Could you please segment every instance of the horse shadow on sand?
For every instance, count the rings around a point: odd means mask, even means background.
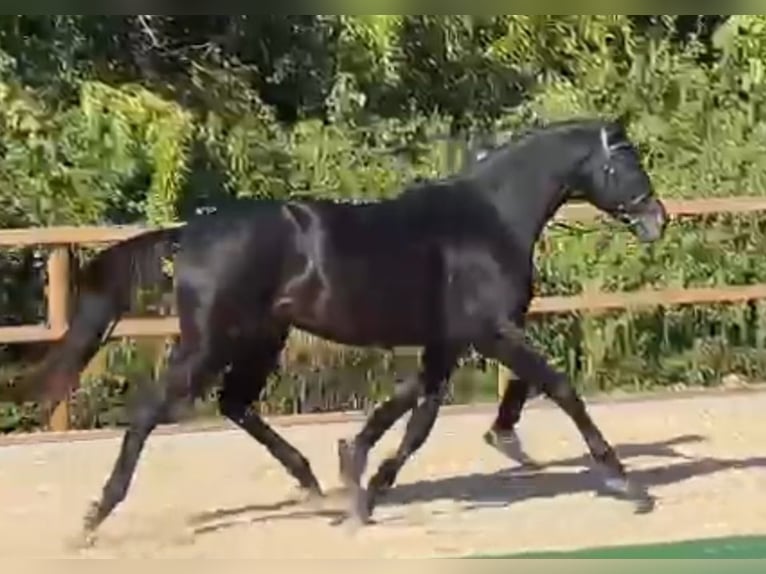
[[[397,484],[378,501],[377,508],[433,502],[444,500],[462,503],[462,510],[505,507],[528,500],[589,492],[599,496],[611,496],[599,491],[600,482],[591,469],[589,456],[582,456],[546,461],[542,470],[526,470],[515,465],[492,473],[477,473]],[[766,457],[753,457],[739,460],[708,457],[696,457],[685,454],[674,448],[681,445],[705,442],[706,438],[699,435],[684,435],[667,440],[649,443],[628,443],[615,445],[618,454],[627,464],[630,477],[653,492],[654,488],[683,482],[690,479],[726,471],[766,467]],[[285,500],[271,504],[253,505],[203,512],[190,517],[189,522],[195,534],[205,534],[240,526],[284,520],[296,520],[322,518],[332,525],[342,523],[347,513],[339,500],[341,491],[329,491],[324,500],[310,506],[298,498]],[[665,458],[673,462],[647,468],[631,469],[628,461],[642,457]],[[404,516],[389,516],[374,519],[373,524],[392,523],[403,520]]]

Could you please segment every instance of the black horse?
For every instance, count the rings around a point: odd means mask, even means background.
[[[102,343],[108,330],[125,310],[143,268],[171,246],[176,246],[174,275],[180,334],[169,360],[159,395],[147,394],[135,408],[112,473],[85,519],[86,532],[91,533],[126,496],[144,441],[174,403],[201,394],[215,374],[224,372],[219,398],[221,412],[266,447],[309,494],[322,495],[308,460],[250,409],[276,365],[292,326],[338,342],[359,346],[422,346],[422,370],[416,379],[400,384],[393,396],[376,409],[356,437],[339,443],[341,475],[349,487],[352,516],[366,521],[378,495],[392,485],[403,463],[423,444],[437,416],[446,383],[459,357],[471,348],[510,367],[521,378],[504,393],[492,436],[510,438],[531,385],[539,389],[573,419],[610,488],[644,505],[651,499],[643,489],[629,485],[621,462],[586,411],[583,402],[564,376],[556,371],[526,342],[522,325],[532,294],[534,245],[545,224],[561,204],[576,193],[626,225],[643,243],[661,238],[667,217],[636,152],[620,123],[590,119],[557,123],[521,134],[462,173],[446,179],[414,184],[396,199],[357,205],[320,200],[258,201],[237,204],[236,210],[203,216],[179,228],[150,231],[101,251],[83,270],[78,307],[67,332],[50,353],[38,375],[48,400],[58,400],[77,384],[80,372]],[[400,416],[413,410],[399,449],[381,465],[366,491],[359,485],[369,450]]]

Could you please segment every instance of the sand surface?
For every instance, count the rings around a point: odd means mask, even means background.
[[[488,413],[442,414],[428,442],[403,470],[397,485],[375,513],[376,523],[356,532],[334,524],[339,512],[336,441],[357,431],[358,422],[276,428],[306,454],[329,497],[320,511],[293,501],[294,483],[264,449],[239,430],[151,436],[127,499],[102,527],[96,546],[83,550],[71,546],[88,502],[99,492],[118,451],[120,438],[0,447],[0,555],[7,557],[350,557],[430,557],[639,543],[746,534],[766,534],[766,393],[751,394],[590,406],[592,415],[623,458],[634,478],[649,486],[659,499],[653,514],[635,515],[631,504],[594,495],[594,477],[587,470],[583,443],[571,422],[560,411],[546,406],[526,410],[520,429],[530,452],[549,464],[543,471],[524,473],[482,442],[481,435],[491,420]],[[387,435],[371,456],[371,467],[400,439],[404,424],[399,424]]]

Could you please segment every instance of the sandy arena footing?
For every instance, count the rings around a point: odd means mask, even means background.
[[[89,501],[98,494],[117,454],[120,439],[14,445],[0,448],[0,554],[6,557],[181,557],[336,558],[456,556],[646,543],[747,534],[766,534],[766,393],[591,405],[591,412],[636,479],[644,483],[659,500],[653,514],[635,515],[630,503],[594,496],[595,477],[587,471],[584,446],[572,423],[554,407],[526,410],[520,429],[530,452],[549,466],[535,473],[522,472],[481,440],[491,413],[442,414],[428,442],[403,470],[398,483],[375,513],[375,524],[355,532],[334,524],[339,514],[336,440],[358,431],[360,422],[276,427],[308,457],[329,498],[319,510],[294,501],[294,482],[265,450],[238,429],[150,437],[126,502],[104,523],[95,546],[84,550],[71,546]],[[404,420],[385,437],[370,459],[371,469],[397,443],[403,430]]]

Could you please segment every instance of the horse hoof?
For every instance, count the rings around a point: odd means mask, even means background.
[[[365,492],[361,490],[355,495],[351,501],[348,522],[352,529],[358,529],[371,523],[371,511],[369,502]]]
[[[515,431],[500,433],[493,429],[489,429],[483,436],[485,442],[505,456],[518,464],[522,467],[532,470],[538,470],[542,469],[544,465],[526,453],[522,447],[520,439]]]
[[[654,509],[656,505],[656,500],[645,487],[631,483],[630,482],[628,492],[626,495],[627,499],[634,504],[634,512],[639,515],[651,513]]]
[[[606,477],[603,481],[604,490],[608,493],[620,496],[629,496],[633,488],[629,480],[624,477]]]
[[[359,531],[368,526],[371,522],[363,517],[355,515],[350,515],[346,522],[346,526],[347,530],[351,533],[355,533]]]
[[[324,499],[325,495],[318,486],[305,487],[303,486],[299,486],[294,489],[294,493],[290,498],[296,502],[297,504],[306,505],[313,507],[320,505]]]
[[[636,514],[648,514],[654,510],[656,503],[655,498],[650,494],[646,488],[636,485],[625,477],[607,477],[603,479],[603,493],[614,497],[621,500],[625,500],[634,503]]]
[[[96,530],[101,521],[100,514],[100,503],[97,501],[92,501],[88,507],[83,520],[83,532],[88,533],[92,536]]]
[[[653,496],[646,492],[645,496],[639,498],[634,500],[635,510],[635,514],[639,515],[648,514],[654,511],[656,504],[656,500]]]
[[[364,526],[372,523],[371,516],[371,505],[365,491],[361,488],[354,488],[346,498],[345,506],[347,507],[346,511],[342,512],[331,520],[330,524],[334,526],[338,526],[342,525],[351,531],[355,531]]]
[[[96,531],[100,522],[100,505],[98,501],[92,501],[89,505],[83,520],[83,528],[79,535],[74,537],[70,542],[73,547],[80,550],[88,549],[94,546],[96,542]]]
[[[319,490],[313,489],[308,490],[304,490],[302,497],[302,503],[310,508],[317,509],[322,508],[325,499],[325,495]]]
[[[368,484],[368,491],[374,491],[377,495],[381,496],[385,496],[393,487],[393,481],[386,479],[386,478],[376,474],[370,480]]]
[[[96,535],[94,531],[83,529],[81,532],[68,538],[65,542],[66,547],[73,551],[81,551],[89,549],[96,545]]]
[[[82,548],[86,549],[95,546],[97,539],[96,532],[91,530],[82,532],[81,539]]]

